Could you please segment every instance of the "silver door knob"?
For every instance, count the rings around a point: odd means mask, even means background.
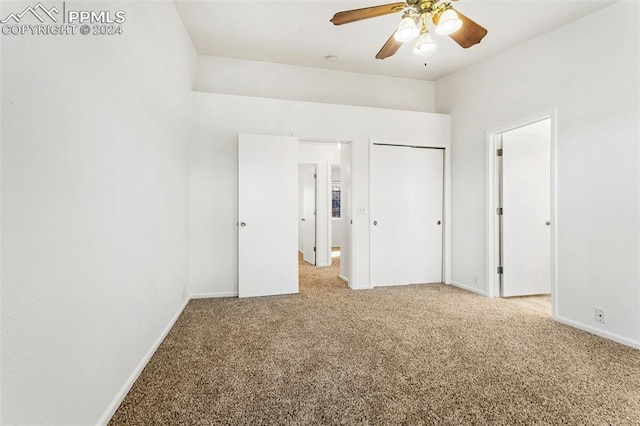
[[[241,227],[245,227],[246,225],[246,223],[245,222],[241,222],[240,225]]]
[[[377,221],[373,221],[373,225],[376,226],[378,222]]]

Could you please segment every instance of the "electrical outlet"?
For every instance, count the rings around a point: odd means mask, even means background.
[[[595,311],[595,321],[601,323],[606,323],[605,310],[601,308],[597,308],[596,306]]]

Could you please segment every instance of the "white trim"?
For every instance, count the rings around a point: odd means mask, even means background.
[[[374,288],[372,281],[371,271],[372,259],[371,252],[372,254],[372,240],[371,236],[372,232],[372,224],[370,219],[371,215],[372,195],[372,190],[373,162],[372,155],[374,142],[374,138],[370,138],[368,146],[368,166],[369,170],[368,177],[369,189],[368,200],[367,215],[368,245],[368,257],[369,261],[368,266],[368,278],[367,288],[372,289]]]
[[[106,426],[114,414],[149,361],[174,325],[177,320],[181,315],[191,298],[186,298],[186,299],[176,313],[144,356],[140,361],[114,398],[98,421],[96,425]]]
[[[444,230],[443,231],[443,246],[442,250],[443,266],[442,282],[446,284],[454,284],[451,280],[451,273],[452,269],[451,262],[452,257],[451,252],[451,197],[451,147],[450,143],[429,143],[425,144],[421,142],[396,141],[374,138],[370,138],[368,147],[369,151],[369,204],[368,208],[369,218],[371,217],[372,183],[372,150],[374,144],[380,144],[406,146],[408,145],[429,148],[439,148],[443,149],[444,160],[443,179],[444,188],[443,213]],[[371,251],[372,247],[371,240],[371,220],[368,221],[369,243],[369,279],[368,288],[374,288],[371,277]]]
[[[449,284],[451,285],[476,294],[487,297],[487,295],[486,291],[464,284],[457,282],[453,281]]]
[[[555,319],[560,323],[570,326],[595,335],[611,340],[624,345],[632,347],[636,349],[640,349],[640,341],[630,339],[596,328],[580,323],[558,315]]]
[[[216,298],[221,298],[238,297],[238,291],[231,291],[229,292],[225,292],[203,293],[190,294],[190,299]]]
[[[341,274],[339,274],[339,278],[344,281],[344,282],[349,283],[349,279],[344,276]]]
[[[355,286],[350,288],[353,290],[370,290],[371,288],[367,286]]]
[[[333,265],[329,263],[330,264],[317,264],[314,266],[319,267],[329,267]]]
[[[357,184],[357,147],[356,139],[354,136],[350,145],[351,150],[350,193],[350,198],[347,203],[347,222],[346,224],[349,228],[349,268],[347,281],[351,289],[354,289],[357,282],[356,267],[357,263],[356,246],[356,227],[357,223],[356,216],[357,195],[358,191]]]
[[[486,289],[488,297],[500,297],[499,281],[496,270],[497,266],[497,216],[495,212],[497,205],[497,187],[496,172],[497,164],[495,152],[498,138],[504,133],[540,121],[549,119],[551,130],[550,140],[551,158],[551,186],[550,190],[551,198],[551,284],[552,306],[552,318],[557,319],[558,314],[557,267],[557,232],[558,226],[557,217],[557,160],[557,108],[550,109],[506,125],[491,129],[486,132]]]

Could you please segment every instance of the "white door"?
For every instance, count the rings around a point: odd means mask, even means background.
[[[238,287],[239,297],[259,296],[298,293],[297,233],[298,205],[298,139],[293,137],[270,136],[241,134],[238,141]]]
[[[303,190],[302,194],[303,214],[302,220],[303,254],[303,260],[308,263],[316,266],[316,181],[317,172],[315,165],[306,165],[302,169],[303,177],[302,175]]]
[[[550,133],[547,129],[545,134],[518,134],[517,131],[505,133],[502,138],[502,205],[503,209],[502,224],[503,258],[502,297],[551,293],[551,284],[550,177]]]
[[[399,285],[417,283],[442,282],[442,263],[443,227],[442,223],[443,205],[443,149],[436,149],[381,145],[374,144],[372,148],[371,197],[371,280],[372,286]]]

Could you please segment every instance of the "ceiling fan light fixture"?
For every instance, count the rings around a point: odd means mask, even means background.
[[[420,33],[420,31],[416,24],[416,19],[406,14],[405,14],[394,35],[394,39],[399,42],[405,42],[410,41],[416,38]]]
[[[436,50],[437,44],[433,40],[430,34],[426,30],[420,34],[417,40],[416,44],[412,52],[417,55],[424,55],[432,52]]]
[[[438,23],[435,30],[437,34],[442,35],[449,35],[459,30],[462,26],[462,20],[460,20],[456,12],[452,9],[448,7],[439,17]]]

